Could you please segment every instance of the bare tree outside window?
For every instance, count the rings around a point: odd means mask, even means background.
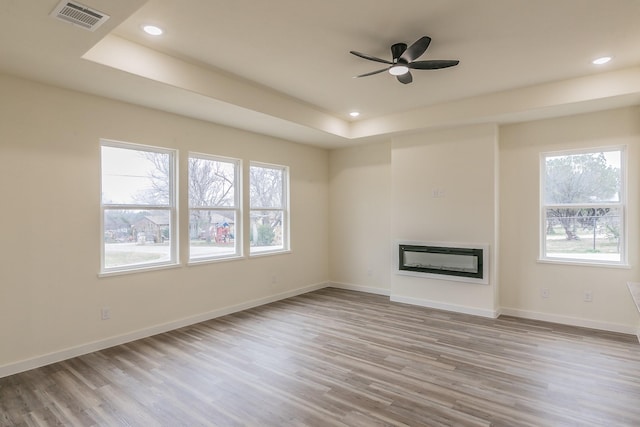
[[[176,162],[174,150],[110,141],[102,141],[102,212],[103,238],[101,272],[106,273],[173,264],[177,263],[176,215]],[[190,153],[188,159],[189,243],[189,260],[195,262],[242,256],[242,251],[241,170],[241,160],[202,154]],[[287,167],[252,162],[249,171],[250,222],[248,228],[251,254],[289,251],[289,223],[288,198],[289,172]]]
[[[589,261],[619,263],[623,261],[623,246],[621,245],[623,221],[623,176],[622,171],[623,149],[586,152],[564,153],[551,153],[543,156],[543,211],[544,221],[543,258],[556,258]]]
[[[143,151],[138,154],[142,161],[146,161],[146,167],[141,164],[140,168],[146,171],[146,177],[149,183],[147,187],[137,192],[134,196],[135,201],[142,204],[168,204],[171,191],[171,179],[172,173],[170,161],[170,157],[165,153]]]
[[[250,235],[251,253],[284,250],[288,250],[288,209],[287,205],[288,171],[287,167],[253,163],[250,167]]]
[[[175,223],[175,207],[173,189],[173,169],[174,155],[171,150],[106,141],[102,142],[101,152],[103,231],[102,272],[128,270],[176,263],[176,252],[172,237]]]
[[[202,260],[240,255],[240,248],[237,231],[241,229],[240,222],[238,178],[240,164],[238,160],[191,154],[189,158],[189,197],[190,217],[189,224],[190,246],[190,260]]]

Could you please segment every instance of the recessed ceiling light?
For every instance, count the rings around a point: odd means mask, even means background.
[[[350,116],[356,118],[354,117],[358,117],[360,114],[360,113],[356,111],[353,111],[349,113]]]
[[[164,31],[160,28],[156,26],[150,25],[146,25],[142,27],[144,28],[143,29],[147,34],[155,36],[161,35],[163,32]]]
[[[606,57],[601,57],[596,59],[591,62],[596,65],[600,65],[608,63],[612,58],[608,56],[604,56]]]

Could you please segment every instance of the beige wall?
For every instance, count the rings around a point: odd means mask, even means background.
[[[54,354],[70,354],[91,344],[147,331],[217,313],[221,310],[267,300],[324,285],[328,278],[328,151],[113,101],[0,75],[0,194],[3,208],[0,213],[0,375],[2,366]],[[291,173],[291,253],[235,261],[186,266],[184,252],[181,266],[165,270],[98,278],[100,250],[100,138],[131,142],[178,149],[182,166],[189,151],[241,158],[246,168],[250,160],[288,165]],[[100,309],[109,306],[113,317],[107,321],[100,321]],[[186,206],[183,202],[180,225],[186,234]],[[181,187],[186,183],[183,168]]]
[[[2,200],[0,246],[0,374],[110,344],[322,286],[329,280],[344,287],[397,296],[416,303],[489,315],[500,307],[504,313],[629,332],[638,327],[638,316],[625,285],[627,281],[640,281],[638,233],[640,229],[640,107],[506,126],[479,126],[402,136],[384,143],[328,151],[0,75],[0,196]],[[178,149],[183,168],[188,150],[252,160],[291,166],[292,254],[191,266],[98,279],[100,244],[100,204],[99,138],[118,140]],[[629,146],[629,269],[564,266],[537,263],[538,241],[538,164],[540,151],[620,144]],[[490,244],[491,285],[477,285],[399,277],[392,272],[393,243],[397,239]],[[112,320],[99,321],[100,307],[111,307]],[[538,290],[543,285],[551,290],[551,297],[542,301]],[[593,291],[593,303],[582,302],[583,290]],[[185,206],[181,206],[180,229],[186,230]],[[444,191],[444,198],[432,198],[434,188]]]
[[[391,272],[391,296],[396,300],[492,317],[498,315],[495,296],[498,278],[495,267],[497,198],[496,179],[497,127],[492,125],[481,125],[398,137],[392,144],[392,237],[394,241],[402,240],[454,244],[488,245],[489,249],[489,284],[466,283],[441,279],[403,276]]]
[[[330,278],[332,282],[345,287],[379,293],[389,294],[391,265],[390,226],[391,151],[389,142],[380,144],[360,146],[331,151],[330,156],[330,267]]]
[[[331,280],[356,289],[373,288],[375,292],[394,294],[407,301],[484,314],[494,309],[506,314],[631,333],[639,329],[639,317],[626,286],[626,281],[640,281],[639,257],[640,199],[640,107],[631,108],[504,126],[499,129],[481,126],[397,137],[392,143],[335,150],[330,153],[331,181]],[[537,262],[539,243],[539,153],[545,151],[626,144],[628,148],[628,194],[629,262],[632,267],[626,269],[544,264]],[[493,288],[478,285],[439,283],[398,276],[392,272],[392,243],[397,238],[432,241],[493,241],[492,254]],[[390,231],[372,234],[370,221],[389,222]],[[583,290],[592,290],[595,299],[590,303],[583,302]],[[551,296],[547,300],[540,297],[540,287],[550,288]],[[443,189],[445,198],[431,198],[433,189]],[[371,265],[375,265],[376,279],[365,275]],[[462,184],[475,174],[478,178],[466,187]],[[417,177],[422,185],[410,184],[411,179]],[[384,205],[386,191],[389,205]]]
[[[640,279],[639,258],[640,182],[638,172],[640,168],[640,108],[636,107],[541,121],[505,126],[501,130],[500,146],[501,200],[500,302],[503,313],[628,332],[637,327],[639,318],[625,283]],[[586,267],[571,265],[557,265],[537,262],[539,247],[539,166],[541,152],[603,146],[626,145],[628,158],[628,207],[627,211],[628,241],[628,258],[631,268]],[[593,302],[583,302],[583,293],[587,290],[593,291]],[[539,294],[542,287],[550,289],[550,297],[545,299]]]

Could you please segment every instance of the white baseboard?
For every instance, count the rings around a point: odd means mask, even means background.
[[[390,290],[381,288],[374,287],[370,287],[361,285],[350,284],[337,282],[328,282],[327,286],[341,289],[350,290],[368,293],[382,295],[386,296],[390,296]]]
[[[500,313],[498,310],[491,310],[479,308],[446,303],[410,297],[393,295],[390,297],[391,301],[421,306],[431,308],[448,311],[473,315],[490,318],[497,318]]]
[[[335,282],[329,282],[327,286],[343,289],[382,295],[389,296],[391,301],[437,309],[492,318],[497,318],[501,314],[499,310],[493,311],[464,306],[449,304],[433,301],[409,297],[399,296],[392,296],[390,289],[385,289],[345,283]]]
[[[310,292],[330,286],[329,283],[324,282],[262,298],[192,316],[163,324],[153,326],[121,335],[87,343],[21,361],[0,366],[0,378],[40,367],[111,347],[173,330],[219,317],[277,301]]]
[[[328,287],[332,287],[387,296],[389,296],[391,290],[373,287],[335,282],[324,282],[262,298],[192,316],[167,323],[88,343],[13,363],[0,366],[0,378],[40,367],[111,347],[173,330],[219,317]],[[625,325],[594,321],[552,314],[509,308],[503,308],[494,311],[401,296],[391,296],[391,301],[492,318],[496,318],[501,314],[530,319],[590,328],[636,335],[640,343],[640,329]]]
[[[588,328],[634,335],[637,334],[640,342],[640,331],[634,327],[626,325],[607,322],[597,321],[586,319],[547,313],[503,307],[500,314],[511,316],[534,320],[538,320],[561,324]]]

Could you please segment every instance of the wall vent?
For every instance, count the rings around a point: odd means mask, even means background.
[[[73,2],[66,0],[62,0],[51,13],[50,16],[68,22],[86,29],[90,31],[94,31],[105,22],[109,19],[110,16],[81,4],[77,2]]]

